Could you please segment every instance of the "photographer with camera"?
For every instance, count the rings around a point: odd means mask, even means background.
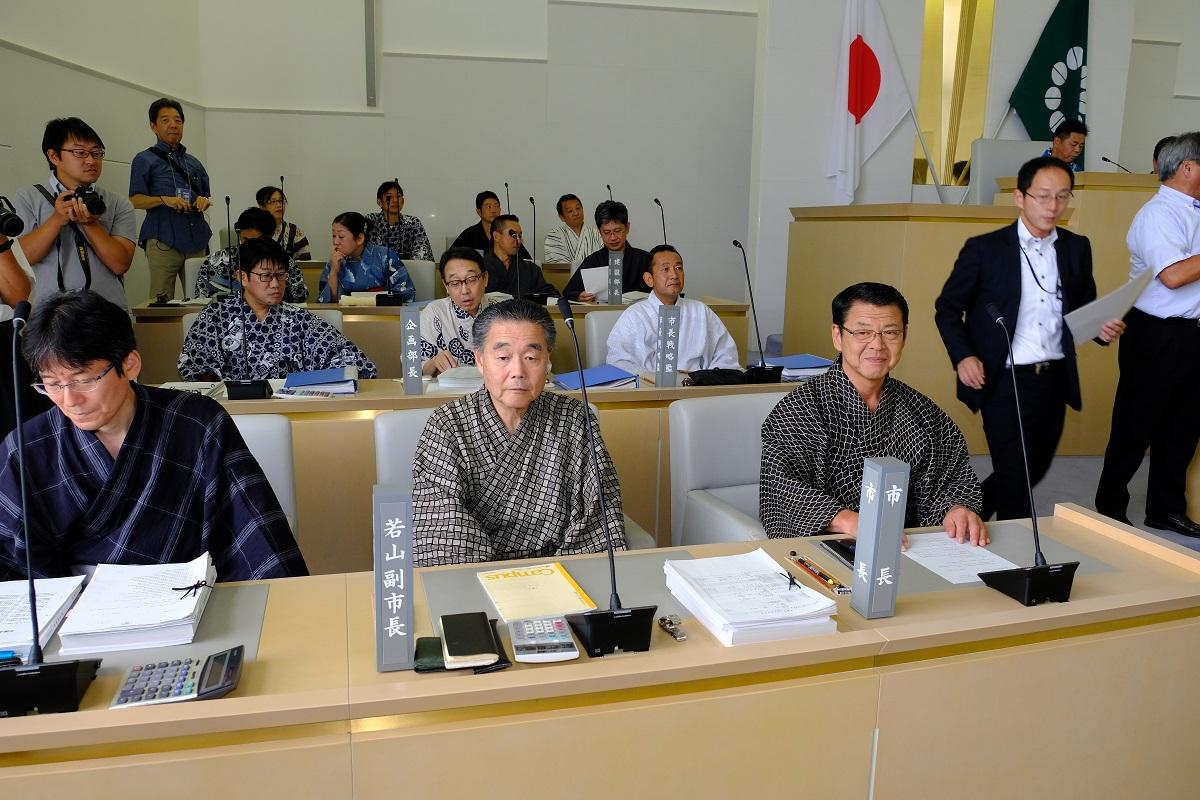
[[[127,197],[94,186],[101,176],[105,151],[99,135],[82,119],[71,117],[50,120],[46,125],[41,147],[52,172],[45,182],[14,193],[13,206],[29,232],[20,238],[21,247],[34,273],[32,305],[59,291],[87,287],[123,308],[128,308],[122,281],[132,262],[136,235],[133,208]]]

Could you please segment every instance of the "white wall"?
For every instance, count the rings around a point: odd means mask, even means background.
[[[383,0],[381,48],[386,53],[487,58],[509,58],[545,60],[547,56],[547,0],[505,0],[504,4],[490,0]]]
[[[1134,35],[1136,39],[1179,43],[1178,59],[1173,72],[1166,82],[1171,93],[1191,97],[1200,97],[1200,8],[1194,0],[1136,0],[1136,7]],[[1195,121],[1191,129],[1200,127]]]
[[[605,183],[631,208],[631,242],[646,249],[662,240],[655,195],[665,204],[669,237],[686,256],[690,293],[745,297],[739,257],[729,241],[746,237],[755,18],[749,15],[554,3],[548,6],[546,63],[441,57],[388,56],[381,61],[379,116],[247,113],[212,110],[207,114],[208,162],[215,184],[234,196],[234,214],[251,201],[254,190],[286,173],[291,217],[307,229],[316,255],[328,249],[330,220],[342,210],[374,210],[374,190],[381,180],[398,176],[406,192],[406,211],[423,219],[436,251],[474,219],[473,196],[485,187],[504,197],[503,182],[510,183],[513,209],[530,232],[530,194],[538,200],[538,240],[556,220],[553,203],[566,191],[579,194],[589,212],[606,196]]]
[[[826,174],[835,75],[843,17],[842,3],[801,4],[787,0],[764,0],[760,3],[750,220],[755,293],[763,336],[783,331],[790,207],[827,205],[833,202],[834,182]],[[856,202],[907,202],[911,196],[912,151],[915,131],[910,121],[904,121],[864,166]],[[881,5],[910,90],[918,85],[924,0],[885,0]]]

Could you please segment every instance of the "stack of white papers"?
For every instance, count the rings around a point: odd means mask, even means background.
[[[724,645],[774,641],[809,635],[837,632],[836,622],[831,618],[837,607],[834,600],[789,579],[787,570],[761,549],[742,555],[689,560],[667,560],[664,564],[667,588]]]
[[[0,582],[0,650],[14,650],[25,662],[32,647],[32,636],[28,597],[28,582],[24,580]],[[39,642],[44,649],[82,588],[84,577],[80,576],[35,580],[39,623]]]
[[[440,373],[437,377],[438,385],[443,388],[453,389],[476,390],[482,387],[483,381],[480,371],[474,366],[467,365],[453,368]]]
[[[61,655],[69,655],[187,644],[193,640],[216,576],[210,555],[206,552],[191,562],[180,564],[150,565],[98,565],[88,586],[60,629]],[[190,587],[203,580],[210,586],[191,591],[180,591],[178,587]]]

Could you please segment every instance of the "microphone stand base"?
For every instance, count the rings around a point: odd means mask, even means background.
[[[35,714],[69,712],[76,711],[83,696],[94,679],[100,664],[101,659],[86,659],[72,661],[13,666],[0,668],[0,717],[11,717]]]
[[[589,657],[601,657],[618,649],[624,652],[649,651],[651,637],[657,606],[643,606],[631,608],[622,608],[615,610],[596,610],[564,615]]]
[[[781,383],[784,369],[782,366],[767,365],[756,365],[748,367],[745,371],[745,379],[747,384],[776,384]]]
[[[274,394],[268,380],[227,380],[225,382],[228,400],[241,400],[268,399]]]
[[[395,307],[404,305],[404,301],[401,295],[384,293],[375,295],[376,307]]]
[[[1027,606],[1032,606],[1044,601],[1065,602],[1069,600],[1073,582],[1073,578],[1079,562],[1062,563],[978,573],[978,577],[988,586]]]

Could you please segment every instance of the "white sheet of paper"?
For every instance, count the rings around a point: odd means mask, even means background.
[[[595,294],[598,302],[603,303],[607,301],[608,297],[608,268],[589,268],[581,273],[584,285],[584,291]]]
[[[978,573],[996,570],[1011,569],[1018,566],[984,547],[972,546],[968,543],[959,543],[942,531],[909,536],[909,547],[903,554],[954,585],[979,581]]]
[[[1145,269],[1139,276],[1106,295],[1065,315],[1064,318],[1074,338],[1076,345],[1080,346],[1098,335],[1102,326],[1110,320],[1122,318],[1128,312],[1154,275],[1153,270]]]

